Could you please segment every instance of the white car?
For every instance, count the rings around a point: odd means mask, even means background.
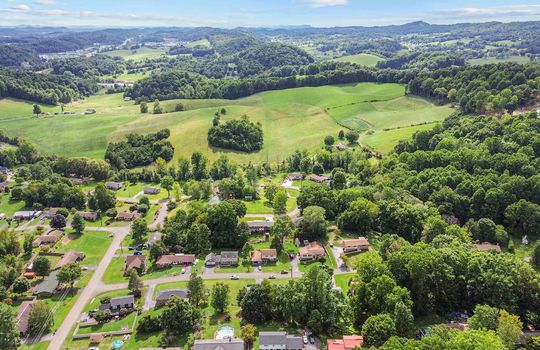
[[[184,268],[182,268],[181,273],[184,274],[186,273],[186,269]]]
[[[303,339],[303,343],[307,345],[308,344],[308,340],[307,336],[304,335],[302,338]]]
[[[258,267],[258,271],[262,271],[262,266],[259,265]]]
[[[238,280],[241,278],[237,275],[232,275],[231,278],[231,280]]]

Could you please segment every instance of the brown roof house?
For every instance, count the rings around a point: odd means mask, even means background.
[[[81,252],[73,251],[75,250],[70,250],[62,256],[62,257],[58,262],[55,268],[55,269],[59,269],[66,265],[70,263],[73,263],[81,261],[85,258],[85,254]]]
[[[102,342],[104,340],[105,336],[103,333],[91,333],[89,339],[90,344],[98,344]]]
[[[135,211],[131,212],[127,211],[121,211],[123,212],[119,212],[116,217],[117,220],[126,221],[132,221],[142,216],[141,215],[139,212]]]
[[[488,242],[484,242],[480,244],[475,244],[476,248],[480,251],[494,251],[501,252],[501,249],[499,245],[497,244],[493,244]]]
[[[146,268],[146,256],[144,255],[127,255],[125,263],[123,269],[124,274],[127,275],[130,271],[132,269],[136,269],[139,274],[143,274],[145,272]]]
[[[352,253],[362,251],[366,251],[370,249],[370,245],[366,237],[360,237],[356,239],[344,239],[342,242],[343,247],[343,251],[345,254],[350,253]]]
[[[257,250],[253,251],[251,258],[251,261],[253,265],[259,265],[270,262],[274,262],[277,261],[277,250],[272,248],[268,248],[270,249],[265,249]]]
[[[60,208],[49,208],[49,209],[44,211],[43,214],[44,217],[50,219],[56,215],[59,209]]]
[[[79,213],[83,218],[84,219],[88,221],[96,221],[98,218],[97,212],[81,212]]]
[[[315,174],[310,176],[310,180],[317,183],[327,183],[330,181],[330,177],[322,175],[317,175]]]
[[[292,181],[303,180],[305,176],[303,173],[289,173],[286,178]]]
[[[304,241],[304,247],[299,248],[299,257],[301,261],[312,261],[317,260],[324,257],[326,253],[325,249],[320,243],[315,241],[310,243],[311,242]]]
[[[28,330],[30,314],[33,307],[37,301],[36,299],[32,299],[32,300],[23,301],[19,307],[18,309],[17,320],[17,325],[19,329],[20,334],[23,336],[27,334]]]
[[[193,264],[195,260],[195,255],[191,254],[179,254],[177,255],[163,255],[158,258],[155,264],[157,268],[163,268],[176,265],[183,265],[185,266]]]
[[[144,194],[149,195],[153,195],[158,194],[162,191],[161,190],[160,188],[150,187],[144,187],[143,192]]]
[[[63,235],[63,232],[59,230],[54,230],[44,235],[37,236],[34,240],[33,243],[33,247],[38,247],[44,245],[54,245],[57,241],[61,239]]]

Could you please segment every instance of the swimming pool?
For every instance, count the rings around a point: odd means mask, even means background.
[[[214,338],[219,339],[234,338],[234,328],[231,326],[221,326],[217,331],[216,333],[216,337]]]

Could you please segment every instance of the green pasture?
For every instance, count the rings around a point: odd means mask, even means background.
[[[66,111],[74,111],[74,115],[54,115],[35,118],[32,114],[32,104],[22,101],[10,99],[0,99],[0,118],[3,127],[9,134],[23,137],[35,144],[41,152],[65,156],[84,156],[103,159],[107,143],[121,140],[129,133],[149,133],[168,127],[171,131],[170,140],[175,148],[175,158],[188,157],[195,151],[203,151],[211,161],[225,153],[238,162],[282,161],[296,149],[316,150],[323,146],[323,138],[328,135],[336,135],[340,129],[353,128],[361,131],[372,130],[376,132],[386,128],[403,127],[428,122],[441,120],[452,112],[448,106],[436,106],[423,99],[406,96],[404,85],[394,84],[359,83],[355,84],[309,87],[264,92],[236,100],[181,100],[161,101],[165,111],[174,111],[175,104],[182,102],[186,111],[161,114],[141,114],[138,106],[131,101],[123,101],[122,94],[97,95],[65,107]],[[228,113],[221,117],[223,121],[238,118],[245,114],[253,121],[262,123],[264,136],[263,150],[251,154],[208,147],[207,132],[211,125],[214,113],[224,107]],[[96,109],[96,113],[91,115],[81,114],[87,108]],[[44,110],[60,111],[60,107],[44,107]],[[369,144],[370,138],[363,141]]]
[[[335,59],[333,60],[340,62],[345,62],[354,63],[360,65],[372,67],[376,66],[378,62],[383,60],[385,59],[381,57],[373,54],[365,53],[359,53],[361,54],[343,56]]]

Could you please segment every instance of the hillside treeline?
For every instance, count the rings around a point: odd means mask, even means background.
[[[71,72],[76,76],[88,79],[94,79],[98,76],[120,74],[126,69],[126,63],[121,57],[112,57],[104,55],[95,55],[95,56],[84,58],[73,58],[57,60],[52,60],[52,66],[54,74],[63,74],[67,72]]]
[[[36,73],[19,71],[0,70],[0,98],[5,97],[19,98],[46,104],[55,105],[61,103],[68,103],[87,96],[94,94],[98,91],[97,85],[91,81],[71,77]]]

